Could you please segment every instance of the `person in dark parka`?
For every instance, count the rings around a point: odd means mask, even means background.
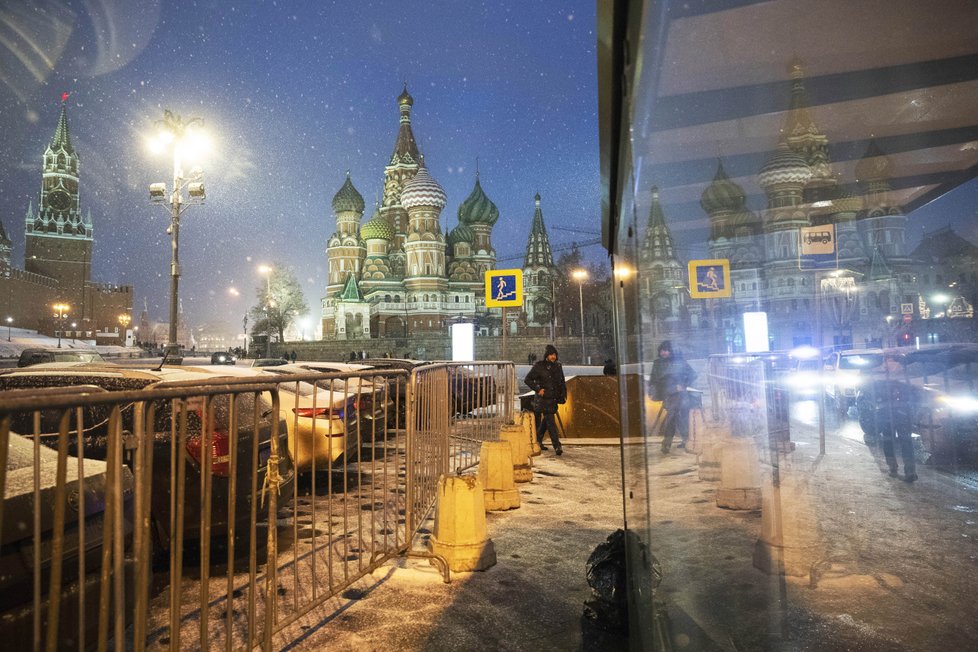
[[[566,402],[566,386],[562,366],[558,361],[558,350],[552,345],[547,345],[543,359],[535,363],[523,381],[534,392],[533,407],[537,424],[537,440],[542,450],[548,450],[543,444],[544,433],[549,432],[556,455],[563,454],[555,419],[558,404]]]
[[[652,399],[662,402],[662,408],[665,412],[665,419],[662,424],[663,441],[661,447],[664,453],[669,452],[674,435],[679,432],[681,440],[679,447],[685,447],[689,432],[689,400],[687,388],[692,383],[696,376],[695,372],[678,351],[674,352],[670,340],[664,340],[658,348],[658,357],[653,363],[650,380]]]

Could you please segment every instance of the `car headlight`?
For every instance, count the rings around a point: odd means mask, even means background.
[[[940,396],[939,401],[954,412],[964,414],[974,414],[978,413],[978,398],[970,396]]]

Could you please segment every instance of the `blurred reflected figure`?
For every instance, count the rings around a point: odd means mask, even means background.
[[[658,357],[653,363],[650,379],[650,392],[653,400],[662,401],[662,408],[665,412],[665,418],[662,424],[663,440],[661,449],[664,454],[669,452],[675,435],[678,430],[681,440],[678,447],[685,448],[689,433],[689,417],[690,401],[687,389],[697,375],[679,351],[674,351],[670,340],[664,340],[658,348]]]

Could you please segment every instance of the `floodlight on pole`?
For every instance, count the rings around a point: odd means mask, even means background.
[[[578,282],[579,288],[580,323],[581,333],[581,360],[582,364],[586,364],[585,349],[584,322],[583,299],[583,283],[589,276],[587,271],[583,269],[577,269],[572,272],[572,277]]]
[[[70,309],[70,305],[62,303],[57,303],[52,306],[54,312],[53,315],[55,322],[55,329],[58,335],[58,341],[57,348],[62,348],[62,332],[63,334],[65,324],[69,316]]]
[[[191,205],[204,203],[205,196],[202,170],[198,167],[191,170],[188,177],[184,176],[183,161],[195,158],[209,147],[209,142],[202,130],[203,122],[202,118],[192,118],[186,121],[169,110],[164,110],[164,118],[157,122],[158,132],[150,144],[152,152],[171,150],[173,155],[173,184],[169,198],[170,224],[166,232],[171,236],[171,281],[169,327],[167,353],[173,355],[178,352],[177,333],[178,309],[179,305],[178,294],[180,272],[179,259],[179,236],[180,220],[184,211]],[[165,206],[167,202],[166,183],[154,183],[149,186],[150,202]],[[184,189],[188,190],[185,202]]]
[[[11,340],[11,325],[13,321],[13,317],[9,316],[7,316],[5,320],[7,325],[8,331],[8,337],[7,339],[9,343]]]

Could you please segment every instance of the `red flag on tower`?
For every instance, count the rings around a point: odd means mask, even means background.
[[[64,102],[68,99],[69,95],[69,93],[67,92],[62,92],[61,97],[61,101]]]

